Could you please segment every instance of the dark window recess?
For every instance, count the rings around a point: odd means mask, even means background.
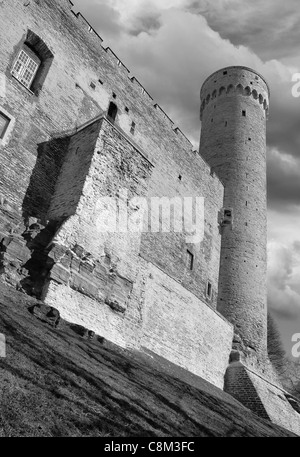
[[[117,97],[115,93],[113,93],[112,96],[115,100],[116,98]]]
[[[194,257],[193,253],[191,253],[188,249],[187,252],[187,267],[189,270],[193,270],[194,262]]]
[[[246,116],[246,111],[244,110],[242,110],[242,116],[246,117],[244,116]]]
[[[251,141],[251,138],[248,138],[249,141]]]
[[[223,75],[227,75],[227,71],[223,71]]]
[[[226,120],[225,122],[225,127],[226,127],[228,123],[227,122]]]
[[[98,82],[102,85],[103,85],[103,81],[100,79],[98,79]]]
[[[182,175],[179,175],[178,178],[181,182],[182,179]]]
[[[51,65],[54,57],[52,53],[44,42],[33,32],[29,30],[27,34],[26,39],[23,44],[16,57],[11,70],[12,75],[24,86],[36,95],[38,95],[42,87]]]
[[[208,281],[207,284],[206,292],[206,296],[210,299],[212,296],[212,285],[210,281]]]
[[[130,133],[133,135],[135,133],[135,129],[136,125],[135,122],[132,122],[130,130]]]
[[[94,91],[96,88],[96,86],[94,82],[92,82],[91,81],[90,86]]]
[[[213,121],[213,117],[211,120],[211,124]]]
[[[108,112],[107,114],[111,121],[114,122],[116,118],[118,109],[116,105],[112,102],[111,101],[109,107]]]
[[[129,113],[127,112],[129,112],[129,108],[127,107],[125,107],[125,112]]]
[[[300,413],[300,405],[298,401],[292,396],[288,394],[284,394],[285,396],[285,397],[290,404],[297,413]]]
[[[10,122],[10,119],[5,115],[1,112],[0,113],[0,139],[2,139],[3,138],[5,134],[7,129]]]

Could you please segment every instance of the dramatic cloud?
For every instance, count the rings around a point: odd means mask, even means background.
[[[299,269],[300,255],[299,242],[295,242],[291,245],[274,242],[270,242],[268,246],[268,304],[271,310],[283,317],[288,318],[294,318],[298,316],[300,311],[300,267]]]
[[[243,45],[248,46],[256,52],[259,56],[265,60],[274,58],[279,59],[290,56],[293,57],[298,52],[300,37],[300,13],[298,0],[288,0],[284,2],[277,0],[254,0],[250,2],[247,0],[223,0],[219,1],[201,0],[197,0],[191,3],[191,9],[194,13],[203,15],[207,20],[210,27],[214,30],[218,31],[223,38],[227,38],[235,45]]]
[[[294,206],[300,206],[300,157],[296,158],[290,155],[280,154],[277,149],[270,149],[269,147],[267,157],[268,181],[267,179],[268,187],[268,207],[270,208],[277,209],[286,214],[287,212],[295,210]]]

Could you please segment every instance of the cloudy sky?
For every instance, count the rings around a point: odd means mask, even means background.
[[[300,72],[300,15],[299,0],[246,0],[73,0],[75,11],[80,11],[93,26],[104,40],[103,45],[111,47],[118,56],[174,121],[187,135],[196,147],[199,143],[199,93],[202,82],[212,72],[222,67],[232,65],[246,65],[263,74],[269,83],[271,92],[270,114],[267,127],[268,163],[268,303],[279,326],[287,352],[291,355],[291,335],[300,332],[300,99],[292,95],[293,75]]]

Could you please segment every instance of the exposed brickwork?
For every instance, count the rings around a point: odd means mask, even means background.
[[[295,411],[286,398],[287,393],[277,384],[248,368],[240,362],[232,362],[229,366],[226,372],[224,390],[229,393],[237,399],[243,404],[261,417],[268,418],[273,422],[292,431],[300,436],[300,428],[299,413]]]

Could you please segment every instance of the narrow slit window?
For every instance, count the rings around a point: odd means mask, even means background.
[[[242,116],[244,116],[245,118],[246,114],[246,110],[242,110]]]
[[[187,251],[187,266],[189,270],[193,270],[194,262],[194,257],[193,253],[188,250]]]
[[[136,125],[135,122],[132,122],[130,130],[130,133],[133,135],[135,133],[135,129]]]
[[[212,285],[210,281],[207,282],[206,294],[207,298],[211,299],[212,295]]]
[[[112,102],[111,102],[109,106],[108,113],[109,114],[107,114],[111,121],[114,122],[116,118],[118,109],[116,105]]]
[[[10,119],[5,115],[1,112],[0,113],[0,139],[2,139],[3,138],[5,134],[7,129],[10,122]]]

